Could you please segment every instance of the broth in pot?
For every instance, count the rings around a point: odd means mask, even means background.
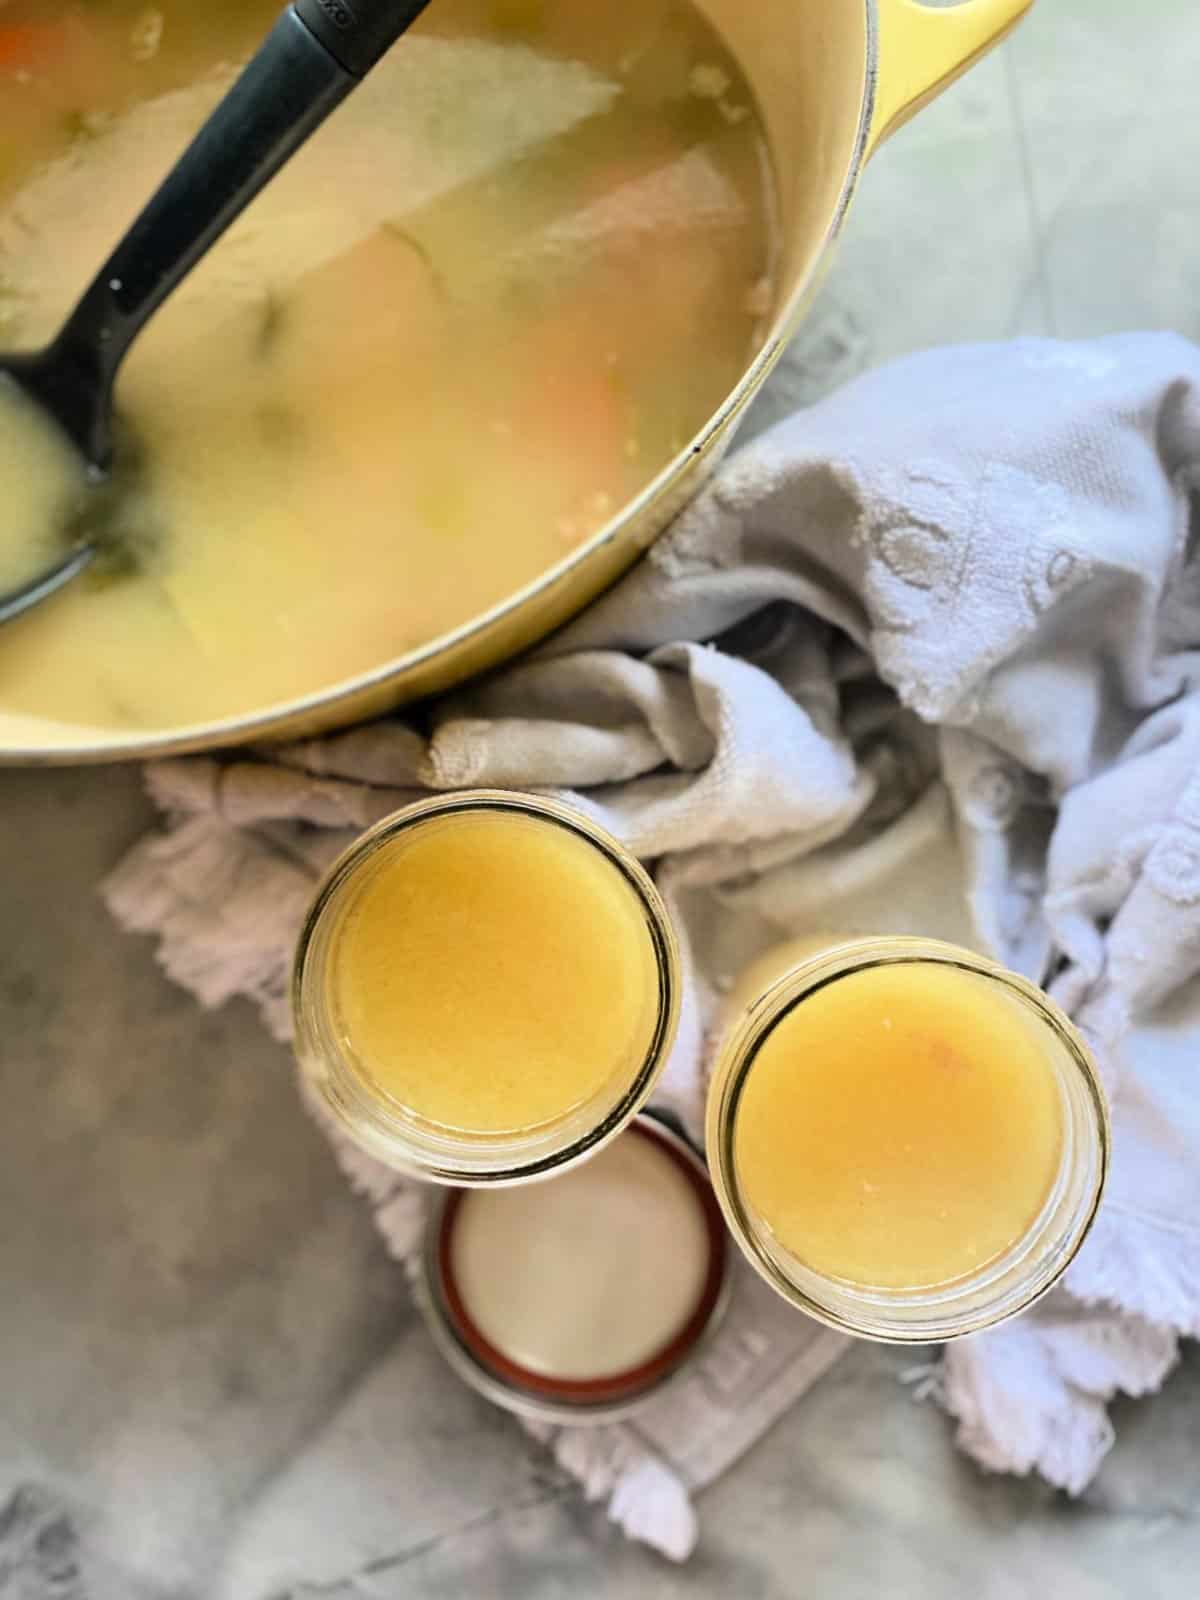
[[[157,316],[129,355],[116,396],[133,466],[94,569],[59,597],[0,632],[0,713],[151,734],[288,701],[372,669],[480,615],[578,548],[683,450],[744,373],[774,300],[774,183],[761,118],[737,60],[688,0],[440,0],[247,212]],[[91,274],[237,73],[230,50],[249,53],[277,13],[275,0],[11,1],[0,12],[0,343],[31,348],[55,331]],[[0,438],[0,476],[18,478],[24,517],[0,519],[0,579],[15,581],[66,547],[77,505],[50,450],[9,447]]]

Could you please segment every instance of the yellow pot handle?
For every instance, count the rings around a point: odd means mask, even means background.
[[[951,7],[933,7],[910,0],[877,0],[879,27],[878,77],[868,152],[965,71],[1015,26],[1034,0],[963,0]]]

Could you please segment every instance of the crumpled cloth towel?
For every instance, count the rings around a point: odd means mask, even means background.
[[[1174,335],[1130,335],[1077,345],[1040,341],[930,351],[880,370],[780,424],[734,457],[632,574],[535,655],[422,711],[284,748],[164,762],[147,769],[165,829],[137,846],[105,886],[110,907],[125,926],[155,932],[165,969],[209,1006],[248,993],[280,1038],[288,1032],[286,984],[291,945],[316,876],[356,831],[422,793],[471,785],[517,786],[554,792],[589,812],[649,861],[683,928],[692,973],[681,1033],[661,1099],[697,1134],[716,1003],[738,965],[782,934],[834,926],[850,932],[919,931],[966,940],[1049,986],[1096,1045],[1114,1108],[1115,1157],[1106,1205],[1062,1288],[1004,1329],[950,1346],[927,1384],[957,1420],[960,1444],[989,1469],[1039,1473],[1075,1494],[1092,1478],[1113,1438],[1105,1402],[1157,1388],[1175,1360],[1179,1337],[1200,1334],[1200,607],[1200,350]],[[691,1479],[672,1465],[672,1439],[566,1429],[548,1442],[633,1532],[682,1557],[696,1536],[685,1491],[727,1464],[719,1449]],[[400,1254],[411,1254],[421,1226],[414,1190],[342,1146],[340,1155]],[[664,1429],[688,1433],[686,1407]]]

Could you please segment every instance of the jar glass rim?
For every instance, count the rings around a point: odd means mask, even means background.
[[[831,1327],[887,1344],[939,1342],[989,1328],[1028,1308],[1057,1283],[1081,1246],[1100,1206],[1110,1160],[1111,1134],[1108,1103],[1093,1056],[1076,1028],[1047,995],[1029,980],[986,957],[945,941],[901,935],[843,939],[800,961],[759,994],[733,1024],[721,1045],[708,1096],[706,1142],[714,1189],[738,1246],[758,1273],[786,1300]],[[733,1146],[738,1106],[759,1051],[783,1019],[816,992],[848,976],[882,966],[924,963],[947,965],[999,984],[1049,1029],[1068,1068],[1078,1116],[1072,1120],[1064,1106],[1065,1132],[1080,1145],[1080,1128],[1091,1131],[1085,1149],[1065,1138],[1058,1178],[1038,1216],[1011,1248],[964,1277],[912,1290],[871,1289],[843,1282],[797,1263],[793,1276],[764,1244],[743,1191]],[[1075,1160],[1094,1158],[1077,1194],[1065,1236],[1043,1255],[1034,1258],[1030,1244],[1046,1229],[1055,1206],[1063,1203],[1064,1173],[1073,1153]],[[970,1311],[954,1311],[969,1290],[975,1296]]]
[[[352,1140],[387,1164],[442,1183],[472,1185],[524,1182],[547,1176],[587,1156],[620,1132],[647,1100],[664,1067],[677,1030],[680,1005],[680,957],[677,937],[664,901],[646,870],[612,834],[580,809],[551,797],[514,790],[468,789],[420,800],[383,818],[354,840],[327,870],[311,902],[296,947],[290,982],[296,1055],[325,1088],[323,1098]],[[656,971],[657,988],[653,1031],[638,1069],[616,1097],[593,1118],[585,1116],[594,1101],[528,1133],[536,1137],[431,1132],[423,1138],[417,1133],[418,1118],[406,1119],[369,1085],[332,1038],[314,1025],[314,1006],[320,1019],[322,1003],[312,965],[320,965],[322,932],[371,857],[409,829],[455,815],[480,812],[507,813],[562,827],[594,848],[620,873],[642,907]],[[559,1140],[554,1131],[576,1122],[580,1125]]]

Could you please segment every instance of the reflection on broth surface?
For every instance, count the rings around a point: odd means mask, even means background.
[[[140,448],[136,494],[122,504],[128,535],[122,558],[0,636],[0,710],[118,728],[164,729],[284,701],[379,665],[482,612],[571,552],[662,469],[705,422],[742,373],[771,294],[771,181],[760,121],[740,69],[701,16],[680,0],[441,0],[250,210],[153,322],[130,356],[118,389],[119,407]],[[12,0],[0,12],[0,343],[27,348],[50,335],[153,187],[224,90],[277,11],[275,0],[166,0],[161,4]],[[34,537],[25,521],[0,520],[0,573],[21,573]]]

